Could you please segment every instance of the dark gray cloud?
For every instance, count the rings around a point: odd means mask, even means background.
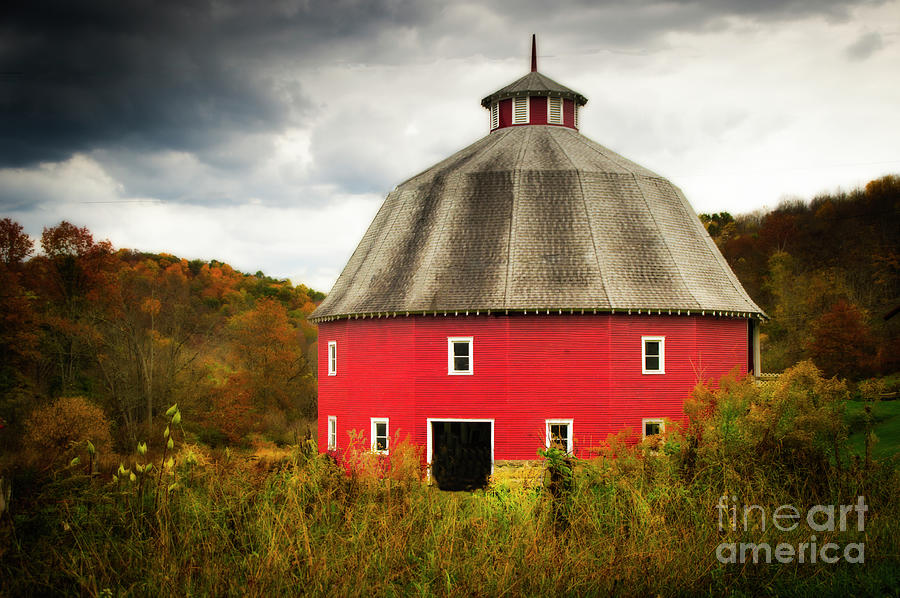
[[[565,39],[570,47],[577,47],[582,51],[599,50],[628,50],[652,45],[661,34],[676,31],[691,32],[720,30],[729,26],[728,18],[762,22],[792,21],[812,16],[821,16],[831,21],[847,21],[856,6],[883,4],[883,0],[635,0],[627,2],[616,0],[570,0],[558,2],[551,9],[544,0],[495,0],[479,4],[479,10],[492,18],[480,18],[469,11],[463,12],[463,18],[454,20],[450,9],[431,24],[436,28],[429,31],[428,40],[441,40],[446,36],[455,38],[461,51],[467,48],[471,53],[503,58],[518,54],[524,33],[536,32],[540,35]],[[460,25],[460,30],[452,30],[452,24]],[[502,22],[504,26],[497,29],[496,22]]]
[[[861,61],[866,59],[876,52],[880,50],[884,47],[882,36],[876,32],[870,32],[860,36],[855,42],[846,48],[845,55],[852,61]]]
[[[349,51],[381,25],[419,19],[422,11],[404,2],[331,2],[326,0],[292,3],[223,3],[198,0],[160,2],[146,0],[135,2],[105,1],[79,2],[15,2],[5,7],[0,36],[0,166],[19,166],[65,159],[73,153],[104,147],[201,150],[217,145],[236,132],[263,132],[276,130],[303,113],[308,104],[298,85],[290,85],[279,69],[307,66],[333,46]]]
[[[78,151],[189,151],[216,167],[233,170],[248,166],[228,150],[241,135],[270,133],[305,121],[320,92],[304,84],[304,71],[325,64],[355,63],[388,64],[427,61],[435,56],[505,58],[521,54],[528,33],[534,31],[566,42],[555,47],[577,50],[642,48],[662,32],[722,28],[728,16],[765,20],[793,19],[815,14],[842,20],[856,2],[839,0],[688,1],[600,2],[575,0],[548,10],[546,2],[507,0],[465,5],[406,0],[306,0],[254,3],[239,0],[97,1],[26,1],[6,3],[0,30],[0,168],[64,160]],[[861,40],[862,46],[847,51],[851,57],[863,56],[872,43]]]

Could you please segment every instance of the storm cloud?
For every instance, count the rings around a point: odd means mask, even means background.
[[[551,8],[539,0],[436,3],[422,0],[306,0],[254,3],[235,0],[117,1],[6,3],[0,26],[0,213],[18,218],[32,234],[62,218],[112,228],[95,232],[128,247],[148,239],[136,233],[142,223],[178,217],[204,218],[203,236],[215,251],[229,247],[234,221],[292,216],[324,227],[329,208],[345,220],[353,212],[353,231],[341,230],[341,238],[358,238],[381,197],[397,184],[487,133],[487,117],[478,100],[525,73],[531,32],[537,32],[541,71],[590,97],[581,126],[585,134],[667,176],[676,176],[699,208],[732,209],[755,193],[758,207],[777,193],[803,193],[771,177],[753,177],[755,187],[721,193],[719,171],[764,170],[801,157],[812,164],[896,160],[879,143],[895,125],[895,89],[884,89],[882,72],[897,54],[897,1],[786,0],[562,1]],[[292,269],[331,277],[352,247],[310,257],[315,265]],[[288,273],[289,240],[282,240],[275,272]],[[181,237],[160,234],[157,249],[177,251]],[[221,207],[228,225],[212,222]],[[280,222],[273,228],[287,235],[291,227]],[[248,250],[246,238],[240,255],[266,255]],[[830,147],[852,157],[823,154]],[[196,241],[183,250],[199,252]]]
[[[97,149],[182,150],[201,152],[227,143],[235,134],[274,132],[303,118],[310,102],[291,70],[307,68],[331,48],[344,48],[345,59],[348,50],[388,23],[395,27],[414,20],[422,13],[416,6],[397,2],[373,2],[223,3],[192,0],[163,2],[147,1],[24,2],[7,5],[1,29],[0,69],[4,91],[0,98],[0,165],[25,166],[38,162],[64,160],[74,153]]]
[[[350,1],[304,0],[267,3],[143,0],[128,2],[106,0],[86,2],[14,2],[7,5],[0,30],[0,70],[4,92],[0,97],[0,166],[25,166],[44,161],[59,161],[93,149],[182,150],[201,153],[205,162],[220,163],[213,148],[229,144],[235,135],[266,133],[304,122],[318,93],[304,86],[303,70],[334,63],[397,64],[429,59],[435,55],[463,57],[474,54],[503,59],[521,50],[523,32],[538,29],[548,36],[567,36],[567,48],[589,45],[640,47],[662,32],[725,26],[723,19],[733,15],[761,19],[790,19],[814,13],[844,19],[852,2],[788,1],[744,2],[568,2],[548,11],[546,3],[505,0],[483,4],[439,4],[401,0]]]

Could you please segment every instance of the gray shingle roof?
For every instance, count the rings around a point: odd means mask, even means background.
[[[483,107],[489,108],[492,102],[502,99],[519,95],[532,95],[562,97],[575,100],[578,105],[583,105],[587,103],[587,99],[581,94],[563,85],[536,71],[531,72],[514,82],[484,98],[481,103]]]
[[[763,316],[729,268],[680,190],[667,180],[568,128],[549,125],[501,128],[404,183],[390,193],[333,288],[310,319],[366,314],[541,309],[621,311],[643,309],[727,312]]]

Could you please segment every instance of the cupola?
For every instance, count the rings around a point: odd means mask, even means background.
[[[537,71],[536,40],[534,34],[532,39],[531,70],[527,75],[484,98],[481,103],[483,107],[490,110],[490,131],[507,127],[529,125],[552,125],[578,129],[578,109],[587,103],[587,99],[581,94],[558,83]]]

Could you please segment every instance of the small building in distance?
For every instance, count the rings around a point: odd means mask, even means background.
[[[362,432],[365,444],[387,453],[399,438],[422,446],[435,478],[444,488],[477,485],[498,461],[535,459],[537,448],[554,443],[580,456],[625,427],[637,438],[662,431],[666,420],[682,420],[684,402],[698,381],[716,379],[729,372],[759,372],[758,321],[765,316],[741,286],[680,190],[666,179],[579,134],[578,122],[587,98],[538,72],[533,46],[531,72],[481,100],[490,115],[488,135],[400,185],[389,194],[328,296],[309,319],[319,325],[319,450],[339,452],[347,446],[349,431]]]

